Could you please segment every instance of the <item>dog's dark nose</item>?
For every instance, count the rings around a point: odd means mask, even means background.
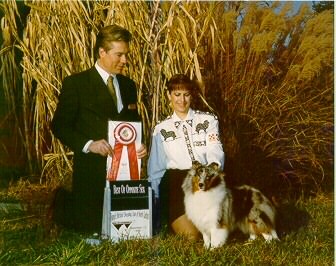
[[[199,183],[199,187],[201,190],[204,186],[204,184],[203,183]]]

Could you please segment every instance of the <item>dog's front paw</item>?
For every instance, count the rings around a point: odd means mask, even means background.
[[[272,242],[270,241],[274,240],[280,241],[280,239],[279,239],[275,230],[271,230],[273,231],[270,234],[266,233],[262,233],[262,235],[267,243]]]
[[[211,243],[209,242],[204,242],[204,246],[203,244],[204,248],[209,249],[210,249],[211,245]]]
[[[217,248],[220,247],[225,244],[228,237],[229,233],[227,229],[218,229],[218,228],[216,229],[211,231],[211,249]]]
[[[248,241],[252,242],[252,241],[256,240],[257,236],[256,234],[252,234],[252,232],[249,236],[249,237]]]
[[[208,249],[209,247],[210,249],[211,241],[210,236],[206,234],[203,234],[204,246],[204,247]]]
[[[227,241],[219,241],[221,242],[212,241],[210,249],[212,250],[222,247],[225,243]]]

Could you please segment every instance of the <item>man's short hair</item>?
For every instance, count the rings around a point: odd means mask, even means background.
[[[131,41],[132,37],[131,33],[129,31],[122,27],[114,24],[115,25],[110,25],[105,27],[100,30],[97,36],[96,42],[94,50],[96,60],[98,57],[99,59],[99,48],[103,48],[106,52],[112,48],[111,46],[111,42],[116,41],[123,41],[128,43]]]

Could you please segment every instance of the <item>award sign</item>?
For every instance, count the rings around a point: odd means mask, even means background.
[[[143,180],[137,181],[134,180],[130,181],[119,181],[111,182],[111,191],[112,207],[110,223],[109,225],[110,229],[110,238],[113,242],[117,242],[121,240],[140,239],[147,239],[151,237],[151,226],[152,192],[147,180]]]
[[[113,121],[109,121],[108,128],[108,140],[110,144],[114,150],[114,155],[112,159],[109,155],[107,162],[107,179],[110,181],[133,180],[139,180],[140,178],[141,160],[137,158],[136,151],[141,145],[141,122],[129,122]]]
[[[108,156],[107,161],[107,165],[106,186],[104,192],[103,217],[102,220],[102,239],[110,239],[114,242],[121,240],[150,238],[152,235],[152,191],[147,180],[140,180],[141,159],[137,158],[136,150],[141,146],[141,122],[108,121],[108,142],[114,148],[114,153],[112,157]]]

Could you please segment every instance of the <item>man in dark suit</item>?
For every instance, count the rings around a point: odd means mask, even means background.
[[[140,121],[136,106],[137,100],[137,93],[134,81],[121,74],[126,63],[129,50],[129,43],[131,39],[131,33],[118,25],[111,25],[104,28],[98,33],[95,48],[96,63],[92,68],[65,78],[62,87],[57,108],[52,121],[52,130],[55,136],[65,145],[74,151],[72,189],[71,194],[63,189],[58,190],[55,201],[54,219],[56,223],[79,231],[94,232],[99,232],[102,224],[103,197],[106,178],[106,160],[108,155],[113,156],[113,149],[107,141],[108,125],[108,120],[123,121]],[[138,158],[143,158],[148,153],[143,143],[137,151]]]

